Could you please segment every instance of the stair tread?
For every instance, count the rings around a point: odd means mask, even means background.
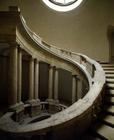
[[[106,96],[108,97],[104,100],[108,103],[114,104],[114,97],[108,96]]]
[[[114,64],[101,64],[102,67],[114,67]]]
[[[107,77],[108,75],[111,76],[109,75],[114,76],[114,74],[105,74]]]
[[[104,109],[106,112],[114,114],[114,105],[109,105],[111,106],[106,105],[105,107],[104,105]]]
[[[108,78],[111,77],[109,78],[114,78],[114,74],[105,74],[107,79]]]
[[[107,87],[110,88],[114,88],[114,83],[107,83]]]
[[[114,79],[110,78],[108,78],[107,77],[106,82],[113,83],[114,81]]]
[[[102,139],[97,137],[99,136],[96,136],[90,133],[87,133],[81,137],[81,140],[100,140]]]
[[[109,71],[113,71],[114,69],[113,67],[103,67],[104,71],[107,71],[105,70]]]
[[[112,126],[114,126],[114,116],[110,115],[106,115],[102,117],[102,121],[103,121],[111,125]]]
[[[104,70],[106,74],[114,74],[114,70]]]
[[[114,89],[109,89],[107,93],[110,95],[114,96]]]
[[[111,127],[105,124],[101,123],[96,123],[98,124],[94,125],[94,129],[96,132],[97,133],[102,136],[110,140],[114,140],[114,128]]]

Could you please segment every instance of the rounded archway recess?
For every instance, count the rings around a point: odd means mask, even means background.
[[[60,0],[42,0],[47,6],[56,11],[63,12],[71,11],[72,10],[78,7],[83,1],[84,0],[65,0],[67,1],[63,0],[62,1]]]

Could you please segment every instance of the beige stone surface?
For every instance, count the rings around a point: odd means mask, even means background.
[[[114,83],[114,79],[108,78],[106,80],[107,83]]]
[[[111,89],[114,89],[114,83],[107,83],[107,87]]]
[[[105,107],[104,105],[104,110],[109,113],[114,114],[114,105],[106,105]]]
[[[106,74],[106,77],[109,78],[114,78],[114,74]]]
[[[94,127],[97,133],[109,140],[114,140],[114,128],[111,127],[102,123],[97,124],[95,127]]]
[[[102,120],[107,123],[113,126],[114,126],[114,116],[110,115],[106,115],[105,118],[104,116]]]
[[[110,74],[114,74],[114,70],[105,70],[105,73]]]
[[[114,90],[112,89],[110,89],[109,92],[110,95],[114,96]]]

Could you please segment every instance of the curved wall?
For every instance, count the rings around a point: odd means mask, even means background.
[[[28,25],[32,30],[38,34],[46,41],[50,44],[54,45],[61,48],[66,48],[71,50],[75,52],[79,52],[87,55],[97,60],[104,61],[108,61],[109,57],[109,46],[107,36],[108,25],[114,25],[113,15],[114,11],[113,9],[114,1],[112,0],[84,0],[80,7],[70,12],[64,13],[59,13],[52,10],[47,7],[43,4],[41,0],[26,0],[22,1],[18,0],[11,0],[13,1],[8,0],[4,1],[5,0],[1,0],[0,9],[1,10],[8,9],[6,8],[10,5],[19,5],[23,15]]]

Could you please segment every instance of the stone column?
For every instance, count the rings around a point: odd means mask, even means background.
[[[19,104],[21,101],[22,87],[22,51],[20,47],[18,50],[18,91],[17,100]]]
[[[77,79],[76,75],[72,75],[72,104],[76,102],[77,98]]]
[[[53,98],[53,66],[50,66],[49,71],[49,80],[48,84],[49,82],[48,92],[49,96],[48,94],[48,101],[51,101]]]
[[[17,53],[18,51],[17,44],[11,44],[10,48],[9,59],[9,82],[8,80],[9,84],[9,95],[8,99],[9,101],[9,105],[12,106],[16,104],[17,102]]]
[[[29,101],[32,101],[34,98],[34,60],[31,56],[30,58],[29,67]]]
[[[35,92],[34,95],[35,100],[39,101],[39,92],[38,94],[39,90],[38,92],[39,86],[39,63],[37,59],[35,59],[35,68],[34,73],[35,71],[34,78],[35,78],[34,81],[35,82],[34,87]]]
[[[54,99],[57,103],[59,101],[58,98],[58,68],[55,68],[55,72],[54,81]]]
[[[30,105],[30,116],[33,116],[31,117],[38,115],[39,114],[41,109],[40,108],[40,103],[38,99],[38,73],[39,73],[38,69],[39,71],[38,66],[38,61],[37,60],[33,61],[35,60],[31,57],[30,59],[29,70],[29,98],[28,102]]]

